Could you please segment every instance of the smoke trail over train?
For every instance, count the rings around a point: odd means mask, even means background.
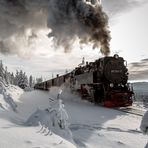
[[[108,27],[108,19],[107,15],[103,11],[101,4],[100,6],[99,0],[0,0],[0,53],[5,54],[13,54],[21,56],[26,55],[30,56],[38,50],[46,48],[50,48],[50,42],[52,38],[56,46],[60,46],[64,47],[65,51],[70,51],[74,42],[79,41],[80,45],[86,44],[91,44],[93,48],[100,48],[101,52],[105,55],[109,54],[109,49],[110,33]],[[113,12],[114,16],[120,12],[128,10],[134,6],[137,6],[145,0],[138,1],[136,0],[102,0],[102,3],[106,11]],[[44,46],[46,42],[47,45],[49,39],[49,45]],[[49,34],[50,40],[46,35]],[[49,33],[50,28],[51,29],[51,33]],[[46,40],[44,43],[44,38]]]
[[[49,37],[54,37],[55,44],[58,46],[63,46],[65,50],[66,51],[70,50],[71,46],[75,41],[78,37],[80,45],[81,44],[87,44],[91,43],[93,48],[100,48],[101,53],[105,55],[108,55],[110,51],[109,42],[111,38],[110,36],[110,32],[108,26],[108,19],[107,15],[103,11],[102,7],[99,1],[97,0],[49,0],[49,12],[48,23],[48,27],[52,29],[51,33],[49,33]]]

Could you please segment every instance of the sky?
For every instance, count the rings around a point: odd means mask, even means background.
[[[11,7],[7,9],[5,1],[12,1],[8,0],[2,0],[0,3],[0,23],[0,57],[3,61],[4,65],[8,67],[8,71],[16,72],[16,69],[21,69],[27,73],[28,75],[32,75],[36,77],[42,76],[44,79],[48,79],[52,77],[52,75],[56,76],[57,73],[62,74],[67,70],[69,71],[76,67],[81,62],[83,57],[85,57],[85,61],[93,61],[98,58],[103,56],[98,49],[93,49],[89,46],[84,46],[80,48],[77,44],[73,45],[73,49],[65,53],[62,49],[56,48],[53,46],[52,39],[48,37],[49,32],[50,28],[47,27],[48,11],[49,8],[47,4],[47,0],[42,1],[38,0],[37,1],[33,0],[29,1],[25,0],[26,3],[25,8],[22,3],[16,3],[21,0],[16,0]],[[127,59],[130,76],[130,80],[148,80],[148,55],[147,48],[148,28],[147,30],[148,22],[148,3],[144,0],[109,0],[102,0],[102,4],[104,11],[108,14],[109,20],[109,28],[111,32],[111,38],[112,38],[110,43],[111,51],[110,55],[117,53],[121,56],[123,56],[126,61]]]

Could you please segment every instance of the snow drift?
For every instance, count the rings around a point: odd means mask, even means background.
[[[73,141],[72,134],[69,128],[68,115],[64,107],[64,105],[61,99],[59,98],[62,91],[60,90],[57,96],[57,98],[49,98],[50,103],[48,108],[44,109],[45,110],[39,109],[37,109],[28,119],[25,124],[31,126],[36,126],[40,125],[41,127],[40,132],[45,133],[45,135],[53,134],[52,133],[52,132],[73,143],[74,143]]]
[[[4,110],[8,110],[10,108],[14,111],[16,111],[17,106],[15,102],[15,100],[16,102],[18,98],[23,92],[23,90],[16,86],[8,84],[5,83],[5,80],[4,82],[0,76],[0,108]]]
[[[69,120],[72,125],[69,126],[73,134],[73,138],[75,142],[79,148],[99,148],[97,147],[106,148],[112,147],[117,148],[121,147],[128,148],[142,148],[146,145],[147,141],[147,136],[143,135],[139,129],[139,124],[141,120],[141,117],[136,116],[110,109],[96,106],[88,102],[83,101],[79,102],[79,97],[68,94],[65,96],[66,92],[65,92],[59,97],[64,99],[65,108],[63,105],[61,107],[67,111],[69,116],[68,122],[65,123],[69,125]],[[58,101],[53,101],[57,98],[58,89],[54,88],[50,92],[37,90],[29,92],[25,92],[19,99],[19,102],[17,102],[17,113],[13,112],[0,111],[0,136],[1,138],[0,147],[8,147],[17,148],[21,146],[23,148],[59,147],[60,148],[69,148],[76,147],[71,143],[61,137],[65,134],[67,136],[66,127],[61,129],[59,122],[54,123],[57,129],[51,129],[54,128],[52,124],[54,120],[50,119],[52,117],[49,112],[56,108],[56,112],[59,112]],[[59,114],[58,117],[54,116],[57,121],[61,119]],[[34,125],[32,126],[24,126],[24,122],[25,120],[27,125]],[[53,134],[57,131],[57,135]],[[64,104],[61,101],[60,104]],[[62,136],[57,136],[61,134]],[[29,115],[33,115],[32,117]],[[28,117],[30,116],[30,120]],[[40,126],[33,126],[38,125]]]

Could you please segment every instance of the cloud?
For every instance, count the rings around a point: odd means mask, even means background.
[[[139,71],[132,71],[129,77],[130,80],[148,80],[148,70],[143,70]]]
[[[130,77],[129,76],[130,80],[148,80],[148,59],[143,59],[139,62],[135,62],[128,65],[130,66],[127,67],[129,67]]]
[[[44,48],[43,43],[45,43],[40,41],[40,45],[36,43],[40,40],[43,40],[41,36],[40,31],[44,30],[45,31],[41,34],[45,36],[50,32],[47,29],[48,12],[51,12],[49,5],[49,1],[52,2],[59,2],[59,4],[62,4],[64,2],[68,2],[64,4],[68,4],[71,1],[75,2],[78,0],[0,0],[0,53],[7,55],[11,54],[16,55],[28,57],[35,53],[38,48]],[[102,0],[102,4],[105,11],[107,11],[109,16],[113,17],[122,12],[128,11],[128,10],[138,6],[146,1],[147,0]],[[88,3],[92,5],[98,3],[97,0],[87,0],[87,5],[84,1],[86,0],[79,0],[79,7],[83,6],[88,7]],[[58,43],[66,42],[67,40],[60,40]],[[62,7],[64,5],[61,5],[60,8],[65,10],[67,10]],[[84,38],[82,33],[80,38]],[[67,38],[65,39],[68,39],[72,36],[67,36]],[[79,8],[80,12],[86,13],[84,12],[86,11],[81,11]],[[88,30],[84,26],[84,30]],[[90,39],[91,38],[87,38],[85,41]],[[70,9],[72,8],[70,7],[65,7]],[[59,20],[63,21],[60,17]],[[59,28],[60,32],[61,32],[61,28]],[[69,41],[69,44],[73,43]],[[47,46],[49,47],[50,42]],[[48,24],[50,28],[50,23]],[[72,26],[72,28],[74,27],[76,26]],[[55,34],[57,34],[56,32],[55,30]],[[50,34],[51,36],[54,34]],[[86,21],[83,22],[86,23]],[[76,30],[79,31],[81,30]],[[61,37],[62,39],[62,34]],[[104,42],[106,41],[101,41]]]
[[[38,36],[38,31],[47,28],[47,20],[48,0],[1,0],[0,3],[0,52],[4,54],[15,54],[25,56],[30,54],[32,52],[27,49],[32,48],[32,44],[36,43],[34,41]]]
[[[146,2],[148,1],[145,0],[102,0],[102,3],[103,7],[109,16],[109,17],[113,18],[120,14],[124,12],[128,12],[129,10],[133,10],[132,9],[137,7],[145,3]]]

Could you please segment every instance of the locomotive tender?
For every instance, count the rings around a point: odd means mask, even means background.
[[[39,83],[35,85],[35,89],[39,89],[48,90],[53,86],[60,86],[67,81],[71,90],[72,91],[76,91],[80,93],[82,98],[82,99],[86,99],[97,104],[100,104],[107,107],[123,107],[132,105],[132,102],[133,90],[129,85],[129,83],[127,83],[128,79],[128,75],[127,62],[121,57],[120,57],[116,54],[113,56],[108,56],[101,58],[100,58],[94,62],[93,62],[88,63],[87,61],[85,66],[80,66],[76,68],[72,71],[71,72],[64,75],[60,76],[57,75],[57,77],[47,81]]]

